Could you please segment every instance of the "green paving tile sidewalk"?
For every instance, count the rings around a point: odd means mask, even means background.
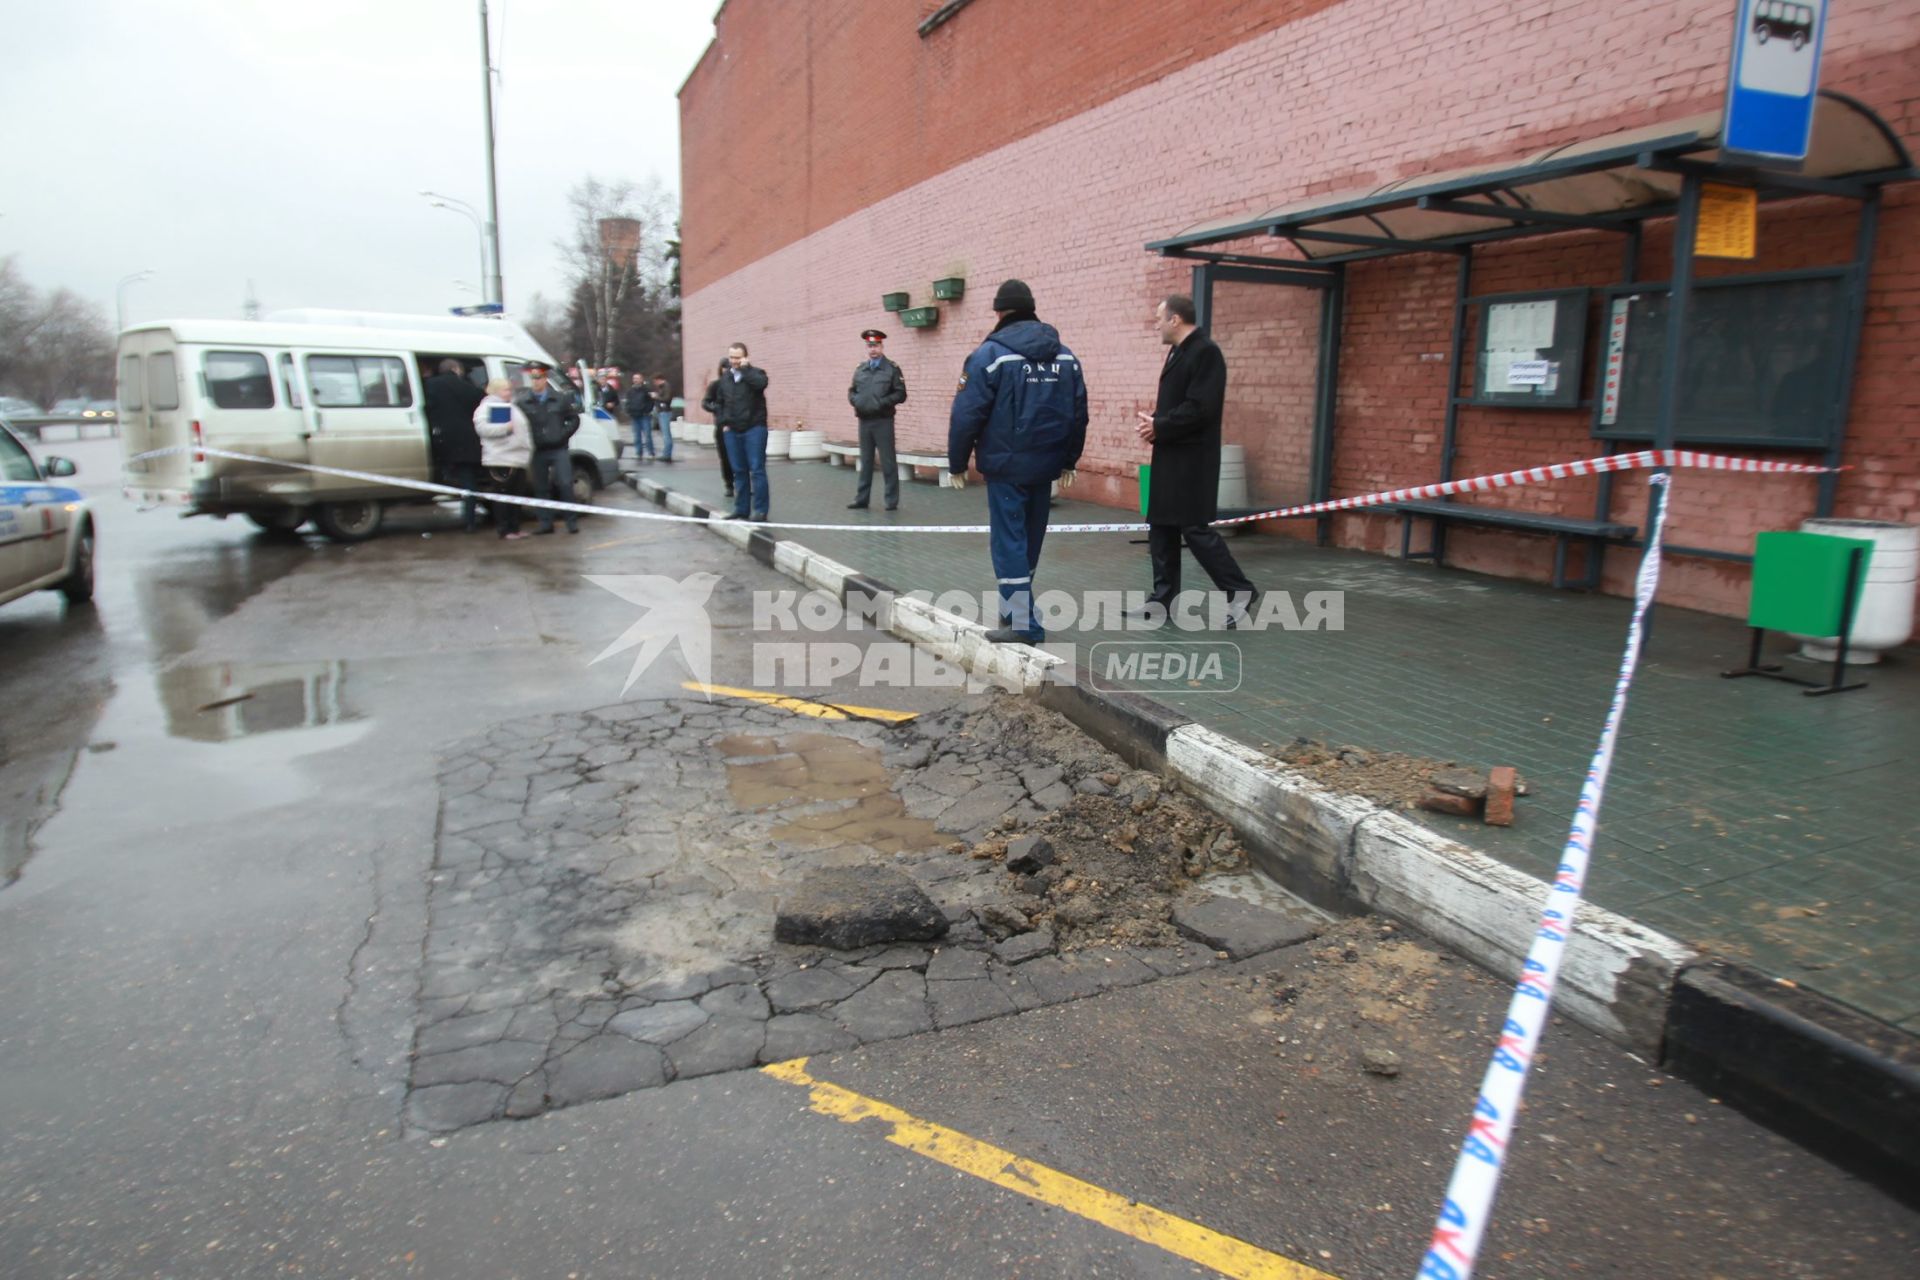
[[[1721,679],[1718,672],[1744,663],[1748,633],[1740,621],[1657,606],[1650,649],[1630,702],[1601,820],[1588,899],[1685,941],[1816,990],[1909,1031],[1920,1029],[1920,839],[1905,797],[1920,751],[1920,653],[1910,648],[1864,673],[1868,689],[1817,699],[1775,681]],[[1262,590],[1345,592],[1344,631],[1232,633],[1244,656],[1244,683],[1234,694],[1154,691],[1152,696],[1249,745],[1284,744],[1296,737],[1521,770],[1531,788],[1511,829],[1416,813],[1437,829],[1533,875],[1547,876],[1556,862],[1613,687],[1630,611],[1629,602],[1250,534],[1229,541],[1237,559]],[[903,591],[992,590],[985,535],[773,530]],[[882,525],[985,523],[984,490],[953,492],[921,481],[903,486],[900,512],[850,512],[854,471],[821,463],[770,462],[774,520]],[[1038,591],[1143,590],[1149,585],[1146,548],[1123,534],[1053,534],[1035,579]],[[686,463],[642,468],[643,475],[708,501],[721,495],[711,448],[685,447]],[[1058,502],[1055,523],[1115,521],[1126,514],[1086,502]],[[1072,632],[1080,645],[1141,635]],[[1185,585],[1208,585],[1189,557]]]

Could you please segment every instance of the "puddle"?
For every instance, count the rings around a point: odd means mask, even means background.
[[[275,664],[227,663],[173,668],[158,674],[157,684],[169,736],[202,742],[222,742],[277,731],[315,728],[357,720],[359,716],[346,709],[343,700],[346,663],[334,661]]]
[[[800,814],[774,828],[771,837],[816,847],[856,843],[881,852],[896,853],[940,846],[946,840],[931,821],[909,817],[876,748],[830,734],[796,733],[776,738],[734,734],[717,744],[727,763],[728,789],[737,808],[747,811],[826,805],[838,806]]]

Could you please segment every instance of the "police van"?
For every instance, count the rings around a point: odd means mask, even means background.
[[[433,501],[433,495],[390,483],[303,470],[288,463],[370,473],[393,480],[435,480],[423,386],[444,359],[455,358],[477,387],[502,376],[521,386],[528,360],[559,365],[520,325],[500,317],[463,317],[308,310],[277,313],[264,320],[170,320],[139,324],[122,332],[119,343],[118,400],[126,495],[141,504],[181,507],[187,514],[244,515],[265,530],[292,531],[309,521],[334,541],[355,542],[374,536],[391,504]],[[616,445],[608,426],[585,413],[571,444],[575,501],[590,503],[595,491],[618,478]],[[211,448],[251,456],[254,462],[212,456]],[[176,450],[159,457],[140,456],[161,448]]]
[[[9,428],[0,423],[0,604],[41,589],[59,589],[71,604],[85,604],[93,598],[95,533],[92,516],[80,491],[52,482],[75,474],[72,461],[49,455],[43,469]]]

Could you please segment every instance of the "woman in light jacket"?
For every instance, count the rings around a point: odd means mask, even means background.
[[[482,464],[490,487],[502,497],[491,504],[498,536],[504,539],[520,539],[527,536],[520,531],[522,507],[508,499],[531,495],[529,469],[531,450],[530,424],[519,407],[512,402],[512,384],[507,378],[495,378],[488,383],[485,397],[474,413],[474,425],[481,442]]]

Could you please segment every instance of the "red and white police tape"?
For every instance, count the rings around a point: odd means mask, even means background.
[[[1675,449],[1637,451],[1276,509],[1212,522],[1219,526],[1301,517],[1464,493],[1484,492],[1610,472],[1679,467],[1740,472],[1813,474],[1843,469],[1809,464],[1786,463]],[[294,462],[209,447],[171,446],[131,456],[128,463],[182,453],[281,467],[444,496],[464,497],[468,492],[457,487],[373,473]],[[988,533],[990,525],[922,524],[822,524],[768,519],[762,524],[790,530],[876,533]],[[713,516],[689,516],[596,506],[551,499],[525,497],[513,499],[518,506],[674,523],[712,523]],[[1047,533],[1144,533],[1151,527],[1144,522],[1050,523]]]
[[[1665,488],[1638,572],[1626,647],[1601,737],[1585,777],[1568,838],[1486,1074],[1427,1251],[1418,1272],[1419,1280],[1469,1280],[1491,1212],[1529,1069],[1551,1007],[1554,989],[1583,891],[1599,813],[1630,688],[1640,660],[1646,616],[1657,590],[1671,478],[1663,474],[1652,477],[1652,484]]]

